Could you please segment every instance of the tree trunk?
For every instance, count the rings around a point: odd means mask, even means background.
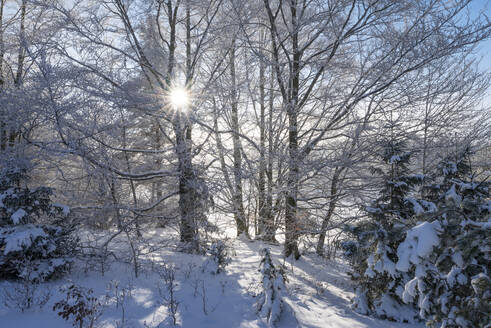
[[[20,41],[17,59],[17,69],[14,78],[14,85],[17,87],[21,87],[24,70],[25,52],[25,28],[26,6],[26,0],[22,0],[20,11],[20,18],[19,37]],[[7,115],[7,122],[0,122],[0,150],[4,150],[8,147],[14,147],[17,137],[21,136],[20,122],[12,122],[13,117],[11,115]],[[5,1],[1,1],[0,8],[0,16],[1,32],[0,30],[1,39],[0,52],[1,50],[0,59],[1,63],[0,70],[3,70],[4,52],[5,51],[3,37],[3,13]],[[0,79],[0,87],[2,87],[4,83],[3,76],[3,71],[2,71]]]
[[[299,228],[297,220],[297,202],[298,190],[300,157],[298,151],[298,124],[297,120],[299,83],[300,73],[299,68],[300,56],[298,39],[297,20],[297,4],[296,0],[292,0],[290,6],[292,25],[292,43],[293,61],[290,73],[290,79],[291,83],[290,90],[290,98],[288,104],[287,112],[289,121],[289,171],[287,181],[285,221],[285,228],[286,230],[284,251],[286,258],[293,254],[296,260],[300,257],[298,246]]]
[[[197,222],[198,216],[197,209],[199,206],[198,202],[197,183],[197,177],[192,162],[192,135],[191,124],[187,118],[183,117],[183,113],[177,112],[174,124],[174,130],[176,138],[176,144],[179,166],[179,206],[181,218],[180,227],[180,239],[185,245],[187,251],[195,252],[199,251],[199,239]],[[190,8],[188,3],[186,9],[186,84],[191,83],[191,39]]]
[[[274,160],[273,147],[274,142],[273,135],[273,122],[274,100],[274,71],[275,70],[271,69],[270,83],[269,102],[268,132],[268,155],[267,178],[267,196],[266,200],[264,240],[272,242],[276,242],[275,235],[275,226],[273,208],[273,158]]]
[[[195,202],[193,181],[195,181],[194,172],[192,165],[192,161],[190,152],[188,152],[189,147],[186,137],[185,132],[181,124],[182,122],[181,114],[177,112],[174,124],[174,130],[176,138],[176,145],[179,167],[179,207],[181,219],[180,226],[180,238],[181,242],[186,243],[186,247],[190,251],[198,251],[198,242],[197,229],[195,220],[196,216],[195,210],[196,204]]]
[[[299,163],[298,162],[297,117],[296,112],[290,109],[289,115],[289,169],[287,181],[287,186],[285,202],[286,202],[285,215],[285,238],[284,253],[286,257],[288,257],[293,254],[296,260],[300,257],[297,240],[299,235],[297,219],[297,206],[298,184]]]
[[[231,121],[233,137],[233,149],[234,171],[234,193],[233,197],[234,209],[234,218],[236,222],[237,230],[237,236],[244,234],[249,238],[248,230],[243,203],[242,178],[242,160],[240,136],[239,130],[238,109],[238,99],[236,82],[235,61],[235,39],[234,39],[231,46],[230,61],[230,69],[232,88],[232,100],[231,107],[232,111],[231,116]]]
[[[261,58],[259,70],[260,112],[260,152],[259,175],[258,187],[259,193],[259,200],[258,204],[259,210],[259,224],[258,239],[275,243],[275,231],[274,216],[272,212],[273,206],[273,199],[272,195],[273,191],[273,107],[274,94],[273,92],[274,84],[274,73],[271,68],[268,105],[269,109],[267,127],[266,124],[266,115],[265,68],[264,59]],[[268,149],[266,149],[266,133],[268,138]],[[267,177],[267,186],[266,184]]]
[[[133,204],[136,209],[138,206],[138,201],[136,193],[136,189],[135,184],[133,180],[130,180],[129,183],[130,183],[130,187],[133,200]],[[134,215],[135,227],[138,238],[142,236],[140,227],[139,222],[139,217],[136,213]],[[123,128],[122,133],[122,144],[124,149],[126,149],[127,145],[126,128],[126,124]],[[129,157],[128,152],[124,152],[124,154],[126,165],[128,172],[131,172],[130,158]],[[122,118],[124,121],[124,118],[122,114]]]
[[[265,151],[266,153],[265,145],[266,137],[265,114],[265,76],[263,60],[261,58],[259,69],[260,112],[260,153],[259,166],[258,189],[258,210],[259,218],[257,228],[257,233],[256,237],[263,240],[265,232],[265,227],[268,219],[266,193],[266,162]]]
[[[4,83],[3,64],[5,52],[4,38],[3,15],[5,3],[6,0],[0,0],[0,92],[3,87]],[[4,109],[0,107],[0,151],[5,150],[7,145],[7,125],[4,120],[8,118]]]
[[[23,0],[21,5],[20,12],[20,25],[19,36],[20,40],[18,56],[17,69],[16,75],[14,79],[14,85],[19,86],[22,81],[24,61],[25,59],[25,27],[26,5],[26,0]]]
[[[0,89],[3,87],[4,83],[3,64],[5,52],[4,35],[3,16],[5,4],[6,0],[0,0]]]
[[[320,256],[324,256],[324,247],[326,234],[328,226],[337,204],[339,198],[338,191],[338,185],[340,176],[343,170],[343,167],[336,167],[331,183],[330,194],[330,200],[328,209],[327,213],[322,222],[321,229],[318,240],[316,249],[316,253]]]
[[[152,182],[152,203],[157,200],[161,199],[163,194],[162,187],[162,182],[160,178],[158,178],[157,181]],[[154,134],[154,143],[153,147],[156,152],[162,148],[161,142],[161,134],[159,130],[159,125],[157,121],[153,123],[152,131]],[[162,168],[160,154],[155,153],[155,160],[154,165],[155,165],[154,169],[158,171]]]

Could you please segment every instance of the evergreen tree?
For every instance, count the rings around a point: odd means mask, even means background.
[[[274,326],[279,320],[284,307],[282,297],[282,295],[286,289],[285,283],[286,281],[286,274],[283,267],[274,265],[269,248],[263,248],[262,253],[263,257],[260,266],[261,266],[260,271],[262,275],[262,286],[263,290],[258,299],[257,308],[259,316],[267,322],[269,326]]]
[[[404,304],[399,300],[407,275],[401,273],[396,270],[397,254],[397,248],[403,239],[406,227],[413,225],[413,217],[416,212],[424,209],[419,200],[411,198],[411,193],[415,190],[415,186],[423,182],[423,176],[410,174],[409,166],[412,153],[405,150],[405,143],[400,141],[390,140],[384,144],[382,156],[383,166],[371,169],[383,182],[379,197],[369,206],[364,207],[368,217],[357,225],[347,228],[354,240],[343,244],[349,252],[354,268],[352,277],[358,287],[354,307],[358,311],[365,314],[374,313],[381,317],[397,320],[408,321],[414,317],[413,311],[404,309]],[[401,317],[402,312],[406,314]]]
[[[424,320],[429,327],[486,327],[490,325],[491,284],[489,276],[491,243],[490,238],[491,222],[490,217],[491,207],[489,181],[478,181],[472,173],[469,159],[471,154],[468,148],[453,158],[448,158],[441,162],[436,173],[424,179],[432,181],[421,189],[424,200],[411,197],[415,193],[414,186],[424,181],[422,176],[408,174],[409,153],[400,153],[401,148],[389,145],[388,149],[395,149],[399,153],[386,151],[383,159],[391,166],[389,170],[376,169],[380,174],[384,174],[385,184],[380,197],[370,206],[366,208],[368,219],[349,230],[356,239],[344,244],[354,266],[353,278],[358,286],[354,307],[360,312],[400,321],[412,321],[418,317]]]
[[[412,279],[405,285],[403,300],[408,303],[416,301],[421,317],[427,321],[429,327],[486,327],[490,325],[491,285],[489,275],[491,264],[490,252],[491,248],[490,235],[491,226],[490,215],[491,207],[489,187],[490,183],[486,181],[477,181],[471,172],[470,159],[471,152],[468,147],[454,158],[447,158],[440,164],[433,183],[425,188],[428,201],[435,202],[437,209],[436,214],[429,217],[432,222],[423,222],[407,232],[406,238],[398,249],[399,260],[396,267],[400,272],[410,273]]]
[[[32,189],[22,184],[28,180],[29,163],[18,159],[10,159],[5,161],[0,169],[0,278],[9,279],[22,279],[34,282],[38,282],[57,277],[66,272],[69,268],[72,254],[76,246],[76,240],[71,235],[71,228],[66,219],[69,213],[68,207],[51,203],[52,189],[45,187],[39,187]]]

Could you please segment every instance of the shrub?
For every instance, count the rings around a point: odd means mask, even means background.
[[[218,274],[224,271],[226,266],[231,263],[231,259],[229,255],[229,249],[227,245],[222,241],[218,240],[211,245],[207,253],[211,257],[204,263],[204,268],[209,269],[212,274]]]
[[[97,297],[93,296],[93,291],[94,290],[72,284],[67,287],[61,289],[61,292],[65,293],[66,298],[54,304],[53,311],[58,311],[57,314],[67,321],[71,320],[74,327],[85,328],[94,328],[98,319],[102,314],[104,309],[103,305]]]

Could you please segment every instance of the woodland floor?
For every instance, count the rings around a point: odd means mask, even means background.
[[[281,247],[260,242],[235,239],[229,243],[234,249],[231,263],[227,267],[224,273],[214,275],[202,269],[206,260],[204,256],[190,255],[175,251],[175,247],[164,247],[142,262],[139,277],[135,278],[131,264],[113,261],[103,276],[96,264],[78,263],[70,277],[41,285],[39,291],[44,292],[49,291],[51,295],[49,301],[42,309],[36,308],[22,312],[17,308],[8,308],[4,303],[5,291],[13,291],[14,283],[0,282],[0,328],[14,327],[19,328],[42,327],[56,328],[71,327],[71,322],[65,321],[52,310],[53,304],[64,297],[59,290],[60,286],[71,282],[94,290],[94,295],[103,298],[105,294],[114,296],[115,289],[108,290],[108,284],[118,282],[119,292],[125,287],[128,293],[117,307],[113,297],[106,301],[97,327],[172,327],[165,300],[167,293],[159,275],[155,273],[158,263],[174,266],[176,275],[176,299],[178,303],[177,323],[182,327],[226,328],[233,327],[268,327],[256,314],[257,295],[261,291],[259,266],[261,258],[260,250],[266,246],[270,248],[276,264],[283,263],[287,269],[287,292],[283,295],[284,311],[276,327],[341,328],[374,327],[424,327],[421,325],[396,323],[372,318],[358,314],[349,307],[353,288],[346,273],[346,265],[340,261],[331,261],[320,258],[314,254],[305,254],[292,265],[281,257]],[[115,255],[129,254],[123,239],[113,244]],[[148,235],[156,246],[163,231],[154,231]]]

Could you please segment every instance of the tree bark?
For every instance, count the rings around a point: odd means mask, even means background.
[[[333,176],[331,183],[330,190],[330,199],[327,213],[323,220],[321,225],[321,229],[318,240],[316,248],[316,253],[320,256],[324,256],[324,247],[327,229],[332,216],[334,212],[339,198],[338,191],[338,185],[340,181],[340,176],[344,169],[344,167],[336,167]]]
[[[236,47],[234,38],[232,42],[230,56],[230,71],[232,88],[231,119],[233,143],[234,178],[234,193],[233,197],[234,209],[234,218],[236,222],[237,230],[237,236],[244,234],[249,238],[248,228],[246,220],[243,202],[242,173],[242,162],[241,145],[239,129],[238,110],[238,98],[236,81],[235,60],[235,51]]]
[[[5,0],[0,0],[0,92],[2,88],[3,90],[4,83],[3,64],[5,52],[4,38],[3,15],[5,3]],[[1,119],[0,124],[0,151],[5,150],[7,145],[7,125],[4,119],[6,118],[6,114],[3,109],[0,109],[0,114]]]
[[[300,256],[298,247],[299,227],[297,220],[297,204],[300,156],[298,150],[298,110],[299,74],[300,50],[299,52],[297,17],[297,0],[291,0],[290,6],[292,29],[292,44],[293,62],[290,71],[290,77],[291,85],[289,89],[290,93],[290,98],[288,104],[287,113],[289,121],[289,141],[288,145],[289,151],[288,171],[286,198],[285,227],[286,230],[285,239],[284,253],[286,257],[293,255],[297,260]]]
[[[272,67],[271,68],[270,85],[269,100],[268,135],[268,152],[267,175],[267,196],[266,200],[265,223],[264,240],[272,242],[276,242],[275,235],[275,216],[273,212],[273,173],[274,157],[273,148],[274,144],[273,131],[273,123],[274,101],[274,71]]]
[[[265,229],[268,214],[267,212],[266,187],[266,154],[265,144],[266,140],[265,111],[265,70],[263,60],[260,59],[259,74],[260,112],[260,151],[259,166],[258,189],[258,208],[259,220],[257,228],[257,239],[264,239]]]
[[[198,217],[197,208],[199,208],[197,190],[197,179],[192,160],[192,136],[191,123],[181,112],[177,111],[174,122],[174,130],[176,138],[176,144],[179,166],[179,206],[181,218],[180,227],[180,238],[181,242],[186,243],[185,247],[188,251],[195,252],[199,251],[199,239],[197,221]],[[186,5],[186,18],[185,22],[186,28],[186,86],[191,83],[191,37],[190,8],[188,2]]]

